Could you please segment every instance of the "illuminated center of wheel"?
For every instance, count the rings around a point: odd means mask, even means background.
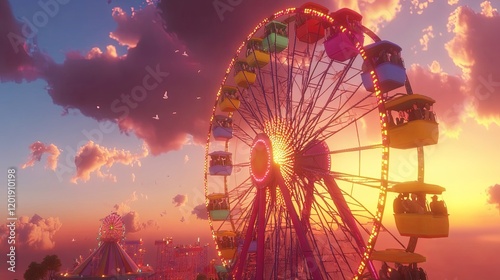
[[[251,162],[250,169],[251,175],[254,180],[257,184],[261,184],[265,182],[270,176],[271,171],[272,167],[272,152],[271,143],[267,135],[263,134],[259,134],[254,140],[251,150]]]
[[[273,161],[282,169],[284,168],[290,171],[292,170],[294,164],[292,144],[293,138],[290,127],[287,122],[279,119],[275,119],[266,123],[264,128],[264,132],[268,135],[272,145],[273,157]]]
[[[258,135],[254,140],[251,152],[251,175],[256,183],[265,183],[271,176],[274,169],[273,166],[278,167],[282,175],[287,178],[292,175],[294,164],[293,150],[291,130],[288,123],[279,119],[275,119],[265,123],[264,129],[264,133]]]

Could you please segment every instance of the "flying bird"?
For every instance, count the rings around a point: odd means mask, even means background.
[[[178,53],[179,52],[178,48],[176,51],[175,49],[175,53]]]
[[[185,220],[184,216],[183,216],[180,221],[182,222],[186,221]]]
[[[161,212],[160,215],[162,217],[167,214],[167,211],[165,210]]]
[[[176,115],[178,113],[175,111],[171,114]]]
[[[164,100],[168,99],[168,93],[169,92],[165,91],[163,97],[163,99],[166,99]]]
[[[157,113],[153,118],[152,116],[153,119],[158,120],[159,120],[159,117]]]
[[[185,50],[182,55],[188,57],[189,56]]]

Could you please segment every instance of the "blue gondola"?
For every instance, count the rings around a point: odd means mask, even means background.
[[[224,115],[215,115],[213,124],[212,129],[212,134],[215,140],[221,141],[225,141],[231,139],[233,134],[232,120],[233,119],[229,117]]]
[[[215,175],[226,176],[231,175],[232,171],[232,163],[231,158],[232,154],[230,152],[220,151],[216,151],[209,154],[210,157],[209,170],[210,175]]]
[[[382,40],[364,47],[367,58],[363,65],[362,73],[361,76],[363,84],[367,91],[373,92],[375,91],[372,79],[372,64],[375,68],[375,72],[378,78],[378,82],[381,92],[386,92],[400,87],[404,85],[406,80],[406,74],[401,55],[401,47],[391,42],[384,40]]]

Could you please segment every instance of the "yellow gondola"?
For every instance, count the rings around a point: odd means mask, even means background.
[[[234,70],[234,79],[236,84],[240,87],[247,88],[254,83],[255,83],[256,77],[255,69],[249,65],[246,61],[240,60],[235,63]]]
[[[449,233],[449,219],[444,201],[437,199],[437,195],[439,195],[446,189],[441,186],[414,181],[410,182],[405,182],[394,185],[388,191],[400,193],[401,195],[395,199],[395,212],[394,216],[397,229],[402,236],[409,236],[423,238],[436,238],[447,237]],[[401,212],[396,209],[397,203],[418,203],[412,200],[398,201],[404,198],[405,194],[410,194],[414,194],[422,199],[421,203],[424,203],[425,207],[422,212],[415,212],[409,211]],[[427,208],[425,196],[432,193],[434,200],[430,203],[430,207]],[[406,208],[410,209],[411,207]]]
[[[221,91],[221,94],[219,98],[219,107],[221,111],[226,112],[232,112],[238,109],[240,105],[239,95],[238,94],[238,90],[236,87],[224,85]]]
[[[246,61],[250,67],[259,67],[259,68],[263,67],[269,63],[270,59],[270,57],[269,53],[263,50],[262,39],[260,38],[255,38],[255,37],[250,39],[247,43],[247,54]]]
[[[237,249],[236,242],[237,235],[235,232],[231,231],[227,231],[223,230],[224,231],[217,231],[216,233],[217,239],[217,243],[219,250],[219,252],[220,256],[226,260],[231,260],[234,256]]]
[[[385,250],[377,251],[373,251],[370,258],[372,260],[387,262],[404,264],[419,263],[425,262],[426,260],[425,256],[421,255],[417,253],[407,252],[402,249],[387,249]]]
[[[404,149],[414,148],[422,146],[437,144],[439,136],[438,124],[434,112],[430,109],[436,100],[420,94],[411,94],[409,95],[403,95],[386,102],[385,105],[389,119],[388,130],[389,146],[393,148]],[[399,116],[395,119],[391,111],[399,111]]]

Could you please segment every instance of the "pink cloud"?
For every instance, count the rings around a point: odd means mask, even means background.
[[[494,205],[500,210],[500,184],[497,184],[493,186],[490,186],[487,190],[488,195],[488,199],[487,202]]]
[[[159,226],[157,222],[153,220],[149,220],[145,222],[141,222],[139,216],[139,214],[135,211],[130,211],[122,215],[122,220],[124,224],[126,233],[134,233],[144,229],[151,228],[159,228]]]
[[[500,68],[497,67],[500,63],[500,57],[496,55],[492,55],[494,47],[500,44],[500,36],[497,36],[500,25],[500,17],[497,11],[492,7],[490,2],[486,1],[481,4],[482,11],[478,13],[474,12],[470,7],[464,6],[458,7],[450,16],[448,22],[448,30],[454,34],[454,37],[445,45],[446,49],[456,65],[462,69],[467,88],[466,93],[473,110],[468,114],[474,117],[480,123],[487,125],[493,123],[500,124]]]
[[[188,200],[188,199],[187,195],[183,195],[179,194],[174,197],[173,196],[172,202],[175,206],[176,207],[183,206]]]
[[[36,214],[30,218],[26,216],[19,217],[16,223],[16,237],[15,241],[17,246],[28,246],[32,249],[37,250],[47,250],[54,249],[56,243],[54,239],[56,233],[61,228],[62,224],[58,218],[51,217],[47,218],[42,218]],[[6,224],[0,225],[0,239],[4,245],[8,242],[2,240],[7,237],[10,231]]]
[[[148,5],[142,9],[128,14],[119,8],[115,8],[112,15],[117,23],[117,29],[109,34],[117,43],[129,46],[126,54],[118,55],[114,47],[109,45],[105,51],[95,48],[85,55],[74,52],[67,53],[65,61],[61,65],[52,63],[44,72],[44,76],[48,83],[49,91],[54,103],[66,109],[78,109],[82,114],[100,121],[109,120],[116,122],[123,133],[133,133],[144,140],[153,155],[181,148],[190,134],[197,143],[203,142],[206,136],[210,107],[200,100],[217,91],[217,78],[205,76],[198,72],[200,64],[190,56],[182,56],[183,51],[187,49],[183,42],[174,34],[165,32],[162,19],[158,18],[156,8],[152,5]],[[162,98],[167,89],[169,93],[168,101]],[[158,114],[158,119],[152,118]]]
[[[450,133],[455,134],[460,131],[460,126],[466,113],[466,98],[464,85],[464,81],[461,77],[450,75],[442,72],[438,72],[441,68],[437,61],[428,68],[416,64],[412,65],[407,69],[407,73],[412,86],[413,92],[430,96],[436,100],[434,110],[437,114],[438,121],[442,129]]]
[[[419,41],[423,51],[427,51],[429,42],[433,37],[434,39],[433,26],[431,25],[422,30],[423,33],[422,38],[419,39]]]
[[[143,158],[148,155],[148,151],[145,148],[141,153],[133,154],[129,151],[121,150],[117,150],[116,148],[110,149],[101,146],[89,140],[86,145],[82,146],[77,153],[75,157],[76,175],[72,178],[72,182],[76,184],[79,179],[85,182],[90,179],[90,174],[95,173],[102,178],[107,178],[116,181],[116,177],[109,173],[103,172],[100,168],[105,167],[110,168],[116,163],[133,166],[135,164],[140,165],[139,159]]]
[[[36,162],[40,162],[43,154],[48,154],[47,162],[46,167],[54,171],[56,171],[58,158],[60,154],[60,151],[56,145],[52,144],[46,145],[38,141],[31,144],[30,147],[31,152],[29,160],[24,164],[22,165],[22,169],[33,166]]]
[[[24,80],[32,81],[38,76],[35,66],[35,60],[28,52],[27,38],[24,34],[28,32],[27,30],[23,30],[20,23],[13,16],[8,0],[0,0],[0,61],[3,61],[0,65],[0,82],[10,81],[14,81],[19,83]]]
[[[382,0],[378,1],[364,0],[341,0],[337,2],[336,8],[338,9],[346,7],[356,11],[363,15],[363,25],[364,25],[375,32],[379,30],[382,25],[392,21],[401,10],[401,5],[400,0]]]
[[[203,202],[203,204],[198,205],[194,207],[191,213],[192,214],[196,215],[197,219],[208,220],[208,215],[206,206]]]
[[[428,7],[430,3],[433,3],[433,0],[412,0],[411,3],[410,9],[410,13],[422,14],[423,14],[424,10]]]

